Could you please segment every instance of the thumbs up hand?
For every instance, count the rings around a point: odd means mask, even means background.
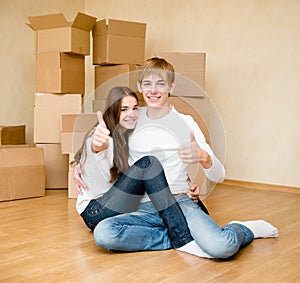
[[[210,156],[207,152],[200,148],[200,147],[197,143],[194,134],[194,132],[191,132],[190,137],[190,143],[184,144],[180,146],[179,146],[178,150],[180,158],[181,158],[182,162],[190,164],[199,163],[201,164],[203,168],[207,169],[211,167],[212,165],[211,157]]]
[[[105,123],[103,119],[101,111],[98,111],[97,113],[98,123],[97,127],[96,127],[93,135],[92,146],[93,151],[97,153],[98,152],[105,150],[109,145],[109,137],[110,132],[107,128]]]

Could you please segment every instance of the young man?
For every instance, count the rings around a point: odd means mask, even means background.
[[[233,255],[242,247],[250,243],[254,238],[265,237],[278,237],[278,230],[270,224],[262,220],[242,222],[233,222],[223,227],[216,224],[210,216],[203,212],[199,206],[185,194],[188,187],[187,179],[187,169],[188,163],[200,163],[207,177],[214,182],[220,182],[224,179],[225,171],[223,166],[213,153],[200,129],[191,117],[179,113],[169,105],[169,97],[175,86],[173,66],[163,59],[157,58],[151,58],[144,63],[139,73],[138,88],[147,103],[147,107],[141,109],[138,123],[129,141],[129,161],[130,165],[143,156],[148,155],[156,156],[163,166],[171,191],[180,205],[188,223],[192,236],[201,248],[209,255],[216,258],[228,258]],[[110,250],[132,251],[169,249],[171,246],[167,230],[149,199],[145,195],[143,202],[136,212],[113,217],[100,222],[94,231],[94,237],[97,245]]]

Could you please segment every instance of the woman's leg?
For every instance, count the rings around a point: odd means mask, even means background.
[[[159,215],[151,202],[142,203],[137,211],[108,218],[100,222],[96,227],[94,231],[94,238],[97,245],[108,250],[121,251],[125,251],[129,252],[133,251],[158,250],[164,250],[173,248],[168,235],[168,231]]]

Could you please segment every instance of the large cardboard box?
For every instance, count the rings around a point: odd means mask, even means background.
[[[12,145],[25,144],[26,139],[25,136],[25,125],[9,126],[1,126],[0,124],[0,145]]]
[[[85,56],[64,53],[58,52],[48,52],[46,53],[41,53],[37,54],[36,67],[36,92],[53,93],[79,93],[84,94],[85,90]]]
[[[123,65],[100,66],[95,66],[94,85],[95,90],[94,94],[94,98],[97,99],[106,98],[109,92],[113,87],[118,86],[126,86],[133,90],[133,91],[137,91],[137,82],[139,65],[121,64]]]
[[[205,73],[206,57],[206,53],[201,53],[193,52],[195,53],[183,52],[159,52],[155,55],[165,59],[169,62],[174,66],[176,74],[175,77],[176,85],[174,93],[175,96],[198,97],[205,96]]]
[[[34,143],[61,143],[61,115],[69,113],[81,113],[82,99],[82,94],[67,94],[61,95],[45,93],[35,93],[34,118]]]
[[[65,154],[65,155],[61,153],[61,144],[36,144],[36,148],[42,148],[44,153],[45,166],[46,170],[46,183],[45,185],[46,189],[64,189],[68,188],[68,178],[69,160],[69,156]]]
[[[61,152],[64,154],[69,154],[77,151],[82,145],[84,138],[89,131],[96,125],[98,121],[96,113],[82,113],[80,114],[63,114],[61,117]]]
[[[35,53],[52,52],[50,51],[69,52],[84,55],[90,55],[90,33],[96,21],[96,18],[79,12],[73,22],[68,22],[62,13],[57,14],[52,14],[28,17],[29,25],[35,32]]]
[[[6,148],[5,146],[0,148],[0,174],[1,178],[0,187],[0,201],[12,200],[19,199],[43,196],[45,195],[45,164],[43,154],[43,150],[39,148],[34,148],[26,146],[23,147],[19,146],[15,147],[11,146]]]
[[[108,19],[102,19],[104,20],[97,21],[92,31],[93,41],[93,65],[110,64],[142,64],[145,56],[145,47],[146,25],[145,23]]]
[[[175,108],[179,112],[187,115],[191,115],[196,122],[199,126],[203,133],[208,144],[211,144],[211,141],[209,129],[209,108],[210,98],[206,97],[170,97],[170,102]],[[202,198],[208,195],[212,188],[213,184],[206,177],[200,164],[190,164],[188,167],[188,173],[192,183],[199,185],[201,189],[200,194]]]

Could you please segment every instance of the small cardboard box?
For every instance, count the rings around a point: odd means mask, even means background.
[[[61,152],[64,154],[69,154],[74,152],[76,153],[78,149],[82,146],[83,140],[86,134],[96,125],[98,121],[96,113],[82,113],[80,114],[63,114],[61,117]]]
[[[74,21],[69,23],[61,12],[57,14],[52,14],[28,17],[29,25],[35,32],[35,54],[46,52],[56,51],[61,52],[69,52],[84,55],[90,55],[90,33],[96,21],[96,18],[82,13],[78,13]]]
[[[61,95],[45,93],[35,93],[34,120],[34,143],[61,143],[61,115],[69,113],[81,113],[82,99],[82,94],[67,94]]]
[[[95,66],[95,70],[94,83],[95,93],[94,98],[97,99],[106,98],[109,92],[113,87],[118,86],[126,86],[133,90],[133,91],[137,91],[137,82],[139,65],[122,64],[124,65],[99,66]]]
[[[145,56],[145,46],[146,24],[144,23],[126,21],[110,19],[102,19],[104,20],[97,21],[92,31],[93,41],[93,65],[110,64],[142,64]]]
[[[0,201],[20,199],[27,198],[45,196],[45,164],[43,154],[43,150],[39,148],[34,148],[26,146],[6,147],[0,147],[0,174],[1,178],[0,187]]]
[[[61,144],[36,144],[36,148],[42,148],[44,153],[44,157],[46,170],[46,186],[45,184],[46,189],[64,189],[68,188],[68,180],[69,160],[69,156],[61,154]]]
[[[25,134],[25,125],[9,126],[1,126],[0,124],[0,145],[12,145],[25,144],[25,139],[26,141]]]
[[[84,94],[85,90],[85,57],[78,55],[64,53],[58,52],[48,52],[46,53],[41,53],[37,54],[36,67],[36,92],[53,93],[79,93]]]
[[[172,52],[159,52],[155,55],[165,59],[173,65],[176,73],[175,78],[176,86],[174,91],[174,95],[179,96],[194,97],[198,97],[205,96],[205,71],[206,57],[206,53]]]

